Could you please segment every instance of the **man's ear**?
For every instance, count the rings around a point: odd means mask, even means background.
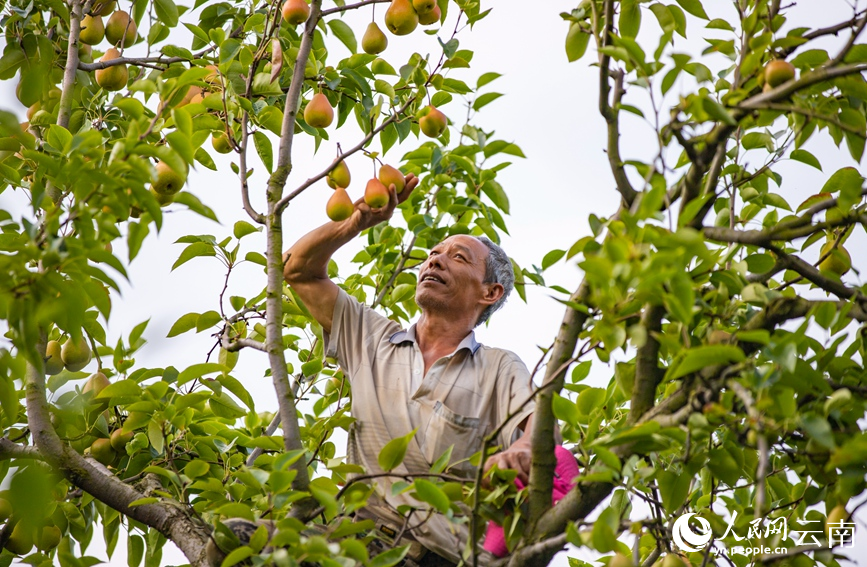
[[[502,298],[504,294],[504,286],[499,283],[492,283],[488,284],[485,284],[485,290],[481,302],[486,305],[492,305]]]

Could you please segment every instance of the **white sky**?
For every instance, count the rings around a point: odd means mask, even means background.
[[[482,110],[475,124],[497,132],[495,138],[516,142],[527,154],[497,176],[510,197],[512,214],[506,219],[511,235],[503,239],[504,248],[521,266],[539,265],[545,253],[554,248],[568,249],[577,239],[590,234],[586,220],[590,212],[606,217],[614,212],[618,201],[604,151],[606,129],[597,109],[598,73],[588,65],[596,59],[591,49],[582,61],[568,64],[563,47],[567,26],[558,13],[573,9],[578,3],[555,0],[537,4],[499,0],[487,18],[458,36],[462,47],[475,51],[471,69],[455,69],[451,75],[472,84],[480,74],[493,70],[504,75],[484,89],[506,94]],[[230,235],[235,220],[250,220],[242,210],[237,182],[224,157],[211,152],[221,166],[218,174],[200,167],[190,176],[187,188],[215,210],[222,223],[217,225],[179,207],[170,207],[162,233],[149,237],[136,261],[128,268],[132,284],[124,285],[122,297],[113,294],[113,318],[109,330],[109,345],[143,319],[151,319],[137,363],[151,368],[173,365],[179,369],[202,361],[214,342],[204,333],[164,339],[171,325],[181,314],[215,309],[225,273],[214,258],[195,259],[173,272],[168,271],[184,246],[171,244],[184,234],[213,234],[218,240]],[[538,346],[551,344],[564,311],[544,290],[529,288],[527,305],[514,295],[487,328],[477,329],[477,338],[484,343],[516,351],[531,369],[539,356]],[[853,164],[845,147],[841,152],[821,133],[805,146],[822,161],[825,173],[793,161],[775,169],[785,177],[781,193],[793,207],[819,190],[829,175],[840,167]],[[284,214],[286,248],[304,233],[327,220],[323,207],[332,191],[322,181],[300,196]],[[322,169],[332,159],[335,141],[350,147],[360,136],[351,126],[336,133],[332,125],[331,138],[315,155],[310,137],[296,137],[295,169],[286,187],[291,189]],[[271,380],[262,376],[267,363],[263,353],[244,352],[234,372],[255,397],[257,411],[275,411]],[[844,0],[802,3],[790,11],[790,27],[828,25],[848,18],[852,11]],[[635,116],[622,112],[622,154],[625,159],[650,159],[656,152],[652,128]],[[383,56],[396,67],[413,50],[439,57],[436,40],[418,31],[407,37],[388,36],[389,46]],[[233,274],[227,295],[254,296],[265,284],[260,267],[244,263]],[[574,289],[580,281],[580,272],[574,262],[558,264],[546,272],[546,282]],[[675,52],[697,54],[707,45],[701,39],[703,24],[689,16],[687,42],[678,36]],[[347,161],[354,175],[349,194],[356,199],[361,193],[369,162],[360,154]],[[596,361],[587,384],[605,387],[614,368]],[[0,84],[0,106],[24,114],[14,97],[13,83]],[[265,174],[260,166],[251,181],[254,204],[262,211]],[[857,230],[849,249],[855,265],[865,266],[864,235]],[[336,255],[343,276],[355,270],[348,261],[362,245],[357,241]],[[706,1],[705,6],[712,17],[735,18],[731,3]],[[347,15],[346,20],[357,32],[359,40],[371,12],[366,8]],[[653,38],[647,52],[656,46],[656,19],[645,9],[641,39]],[[7,191],[0,195],[0,208],[23,211],[21,196]],[[645,92],[632,87],[623,102],[649,110]],[[263,249],[261,234],[245,237],[242,252]],[[459,97],[443,110],[456,122],[464,114]],[[717,54],[700,60],[717,72],[729,65]],[[692,86],[678,82],[661,108],[669,109],[678,93]],[[110,564],[125,565],[125,544],[122,538]],[[186,562],[169,544],[164,553],[164,563]],[[346,52],[336,39],[332,44],[332,65]],[[403,152],[396,147],[387,154],[388,162],[396,166]],[[440,36],[445,40],[453,27],[454,13]],[[94,542],[89,553],[105,557]],[[381,26],[384,10],[381,5],[376,14]],[[750,162],[758,165],[764,156],[756,155]],[[567,565],[563,553],[554,564]],[[861,283],[852,273],[846,280]],[[413,137],[405,149],[412,149]]]

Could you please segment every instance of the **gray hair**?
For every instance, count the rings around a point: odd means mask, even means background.
[[[484,283],[498,283],[503,286],[504,292],[501,298],[496,302],[486,307],[476,322],[476,327],[486,322],[493,313],[501,308],[513,289],[515,279],[511,260],[502,248],[486,237],[482,236],[476,238],[488,247],[489,254],[486,260],[486,270]]]

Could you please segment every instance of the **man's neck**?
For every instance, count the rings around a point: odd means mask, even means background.
[[[416,339],[425,359],[427,367],[434,361],[455,351],[464,338],[472,331],[473,327],[471,322],[462,318],[447,317],[429,313],[424,313],[416,325]]]

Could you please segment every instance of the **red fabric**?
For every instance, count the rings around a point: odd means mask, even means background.
[[[552,501],[554,505],[558,502],[576,485],[574,480],[579,474],[578,464],[571,452],[561,446],[555,446],[555,453],[557,461],[553,483]],[[489,521],[485,537],[484,549],[500,558],[504,557],[509,554],[503,528],[493,521]],[[518,479],[514,480],[519,489],[524,489],[524,484]]]

